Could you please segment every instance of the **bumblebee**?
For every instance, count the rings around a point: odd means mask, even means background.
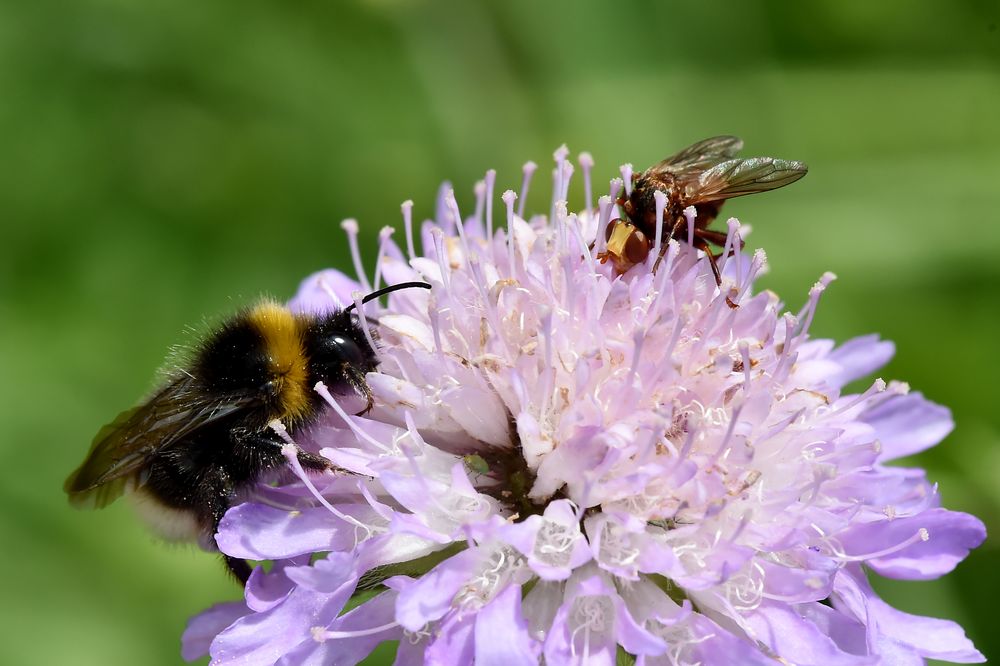
[[[795,182],[807,173],[807,166],[801,162],[764,157],[737,158],[736,153],[744,147],[742,140],[734,136],[719,136],[695,143],[640,173],[633,174],[631,192],[617,201],[627,219],[614,218],[606,228],[607,249],[598,256],[603,264],[610,259],[619,273],[623,273],[633,266],[646,260],[655,243],[657,228],[655,194],[658,190],[666,195],[661,231],[660,255],[654,267],[655,271],[672,238],[687,242],[690,238],[683,209],[695,205],[696,212],[691,239],[695,248],[705,251],[709,259],[717,284],[721,286],[721,275],[710,245],[725,246],[726,233],[708,229],[726,199],[776,189]]]
[[[141,405],[126,411],[98,432],[82,465],[63,484],[73,506],[101,509],[128,492],[143,518],[164,537],[173,540],[197,540],[206,549],[215,550],[214,536],[225,511],[266,473],[281,468],[287,462],[281,452],[284,441],[267,425],[277,419],[292,433],[311,424],[322,411],[323,400],[312,388],[322,380],[333,393],[357,392],[367,398],[369,410],[373,401],[364,376],[375,369],[379,361],[352,306],[320,315],[295,314],[276,302],[264,301],[232,317],[202,341],[189,363]],[[324,457],[299,449],[298,460],[306,470],[325,471],[332,466]],[[228,570],[244,585],[252,570],[245,560],[223,555]],[[391,286],[366,296],[363,303],[394,290],[413,287],[430,288],[429,284],[414,282]]]

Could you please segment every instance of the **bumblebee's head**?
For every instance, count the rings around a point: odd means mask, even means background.
[[[376,351],[372,348],[357,316],[352,313],[344,311],[338,311],[319,317],[306,328],[304,335],[304,346],[309,365],[310,383],[321,381],[333,390],[337,388],[354,385],[359,377],[375,369],[377,362]]]

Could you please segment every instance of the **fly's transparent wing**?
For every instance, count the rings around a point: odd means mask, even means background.
[[[685,184],[688,201],[694,204],[710,201],[717,201],[776,189],[792,183],[803,177],[807,172],[807,166],[801,162],[765,157],[743,159],[739,158],[725,161],[712,167],[701,174],[696,181]]]
[[[700,141],[663,160],[646,171],[650,173],[668,171],[678,177],[700,173],[719,163],[733,158],[743,145],[742,140],[734,136],[719,136]]]

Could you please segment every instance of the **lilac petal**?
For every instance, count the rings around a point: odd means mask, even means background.
[[[884,508],[891,506],[897,515],[913,515],[938,506],[940,497],[926,478],[926,473],[920,469],[879,466],[869,470],[861,470],[832,480],[826,484],[826,494],[845,502],[851,502],[863,507],[861,516],[879,514],[884,517]]]
[[[523,611],[531,636],[543,636],[547,634],[562,603],[564,596],[564,584],[560,582],[553,582],[541,580],[529,591],[523,602]]]
[[[855,618],[836,609],[821,603],[804,603],[794,606],[795,611],[806,620],[814,624],[825,635],[831,638],[839,649],[852,654],[867,655],[869,651],[867,637],[866,626]]]
[[[288,303],[289,309],[297,313],[322,313],[345,307],[353,302],[353,292],[362,290],[361,285],[340,271],[333,269],[328,269],[313,274],[302,281],[296,294]]]
[[[509,435],[504,406],[495,392],[473,387],[462,387],[441,395],[443,400],[447,400],[450,415],[473,439],[496,446],[506,446],[509,442]]]
[[[280,559],[315,552],[349,549],[354,543],[356,527],[343,522],[324,507],[317,507],[296,511],[291,511],[254,503],[245,503],[229,510],[221,521],[216,537],[216,541],[221,551],[234,557],[258,560]],[[370,509],[349,506],[340,508],[344,513],[361,515],[362,520],[372,517]]]
[[[731,543],[720,542],[707,555],[701,568],[697,571],[685,573],[678,573],[673,576],[674,580],[683,587],[693,590],[703,590],[717,585],[726,581],[736,572],[743,568],[744,564],[756,553],[753,549]]]
[[[244,594],[247,605],[255,612],[263,612],[269,610],[283,601],[294,587],[294,582],[284,574],[286,567],[295,565],[308,560],[308,556],[304,557],[276,562],[272,570],[266,573],[262,567],[255,567],[245,586]]]
[[[663,653],[668,646],[662,640],[645,629],[631,615],[621,597],[616,594],[613,598],[615,603],[616,617],[617,640],[628,653],[636,655],[653,655]]]
[[[330,552],[325,559],[318,560],[311,565],[286,567],[285,576],[299,586],[318,593],[332,594],[352,580],[356,581],[359,575],[355,567],[356,559],[353,553]]]
[[[477,615],[475,623],[475,662],[477,666],[532,666],[538,663],[541,647],[530,638],[528,631],[528,625],[522,614],[521,597],[521,588],[516,585],[508,585],[503,591],[492,599]]]
[[[926,541],[919,540],[889,555],[866,560],[866,564],[882,575],[892,578],[919,580],[933,579],[951,571],[974,548],[980,545],[986,536],[985,527],[979,519],[969,514],[936,508],[924,512],[916,516],[856,525],[837,536],[846,553],[853,556],[874,553],[895,547],[914,537],[921,530],[926,530],[929,537]]]
[[[888,461],[920,452],[935,445],[951,432],[954,426],[950,410],[927,400],[918,392],[905,395],[892,396],[861,414],[860,419],[870,424],[876,431],[882,447],[882,461]]]
[[[844,569],[837,577],[835,590],[839,599],[854,615],[868,623],[870,630],[879,633],[879,653],[886,659],[886,652],[901,655],[907,654],[918,659],[926,658],[961,663],[982,663],[986,659],[975,647],[958,624],[946,620],[909,614],[894,608],[878,597],[857,565]]]
[[[251,666],[272,664],[303,641],[311,639],[312,626],[326,626],[336,617],[354,589],[354,585],[346,585],[338,594],[322,594],[298,587],[280,604],[267,612],[251,614],[239,619],[216,637],[211,646],[212,663],[216,665]]]
[[[181,638],[182,644],[181,653],[184,660],[193,661],[209,654],[209,647],[217,635],[240,618],[251,612],[245,602],[241,601],[222,603],[213,606],[193,617],[189,620]]]
[[[787,605],[766,603],[746,616],[747,623],[752,630],[754,638],[764,643],[777,655],[790,662],[802,666],[858,666],[878,663],[877,657],[868,657],[843,651],[825,631],[813,622],[804,618]]]
[[[437,636],[427,647],[424,654],[425,664],[429,666],[453,666],[457,664],[472,664],[475,652],[474,637],[475,615],[458,612],[453,612],[437,627]]]
[[[913,615],[899,611],[878,599],[874,604],[870,603],[869,608],[877,617],[879,630],[895,640],[912,648],[924,658],[959,663],[979,663],[987,661],[985,656],[976,649],[963,630],[957,623],[942,619]]]
[[[511,545],[525,555],[532,570],[543,580],[564,580],[570,577],[575,569],[591,559],[592,554],[587,541],[582,534],[572,503],[567,500],[556,500],[547,506],[542,516],[534,515],[520,523],[509,525],[500,530],[502,537]]]
[[[357,632],[357,636],[329,637],[304,641],[277,663],[281,666],[348,666],[358,663],[370,654],[380,643],[403,638],[403,630],[397,626],[373,633],[369,630],[392,624],[395,605],[395,592],[387,591],[339,617],[327,630],[347,634]]]
[[[572,666],[615,666],[617,646],[608,633],[601,635],[583,631],[574,634],[567,621],[572,603],[564,603],[559,609],[545,638],[544,649],[545,662],[549,664],[564,664]],[[594,637],[598,640],[589,640]]]
[[[829,375],[825,378],[829,385],[835,388],[840,388],[852,381],[869,375],[887,363],[893,356],[895,352],[895,345],[890,341],[880,341],[878,334],[872,334],[855,338],[841,345],[828,355],[827,359],[836,362],[841,368],[839,373]]]
[[[698,663],[716,666],[735,664],[742,666],[775,666],[776,661],[765,655],[754,646],[730,633],[702,615],[692,613],[689,620],[689,626],[693,635],[684,663]],[[670,658],[670,650],[664,656],[647,658],[640,655],[636,666],[675,666],[678,662]]]
[[[808,568],[801,566],[786,566],[770,561],[758,562],[763,569],[765,582],[764,593],[770,598],[789,603],[795,603],[821,600],[828,597],[832,589],[835,575],[838,569],[836,563],[828,558],[815,557],[811,564],[817,568]]]
[[[403,627],[411,631],[417,631],[430,622],[440,619],[450,610],[452,601],[461,587],[468,582],[477,569],[482,559],[481,553],[476,549],[469,549],[461,552],[447,559],[429,572],[400,591],[397,603],[397,619]]]

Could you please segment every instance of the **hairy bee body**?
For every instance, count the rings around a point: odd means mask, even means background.
[[[293,432],[312,423],[322,408],[322,399],[312,388],[322,380],[333,393],[356,391],[371,398],[363,376],[376,368],[377,358],[357,318],[348,309],[317,316],[295,314],[275,302],[265,301],[231,318],[203,341],[188,367],[179,372],[147,401],[124,413],[98,433],[84,462],[67,480],[64,487],[74,505],[100,508],[129,491],[141,515],[165,538],[177,540],[197,539],[203,547],[212,549],[220,520],[236,498],[265,474],[287,463],[281,451],[284,441],[267,425],[277,419]],[[330,468],[326,459],[299,449],[299,460],[306,469],[323,470]],[[244,583],[251,570],[245,561],[225,556],[228,568]]]

